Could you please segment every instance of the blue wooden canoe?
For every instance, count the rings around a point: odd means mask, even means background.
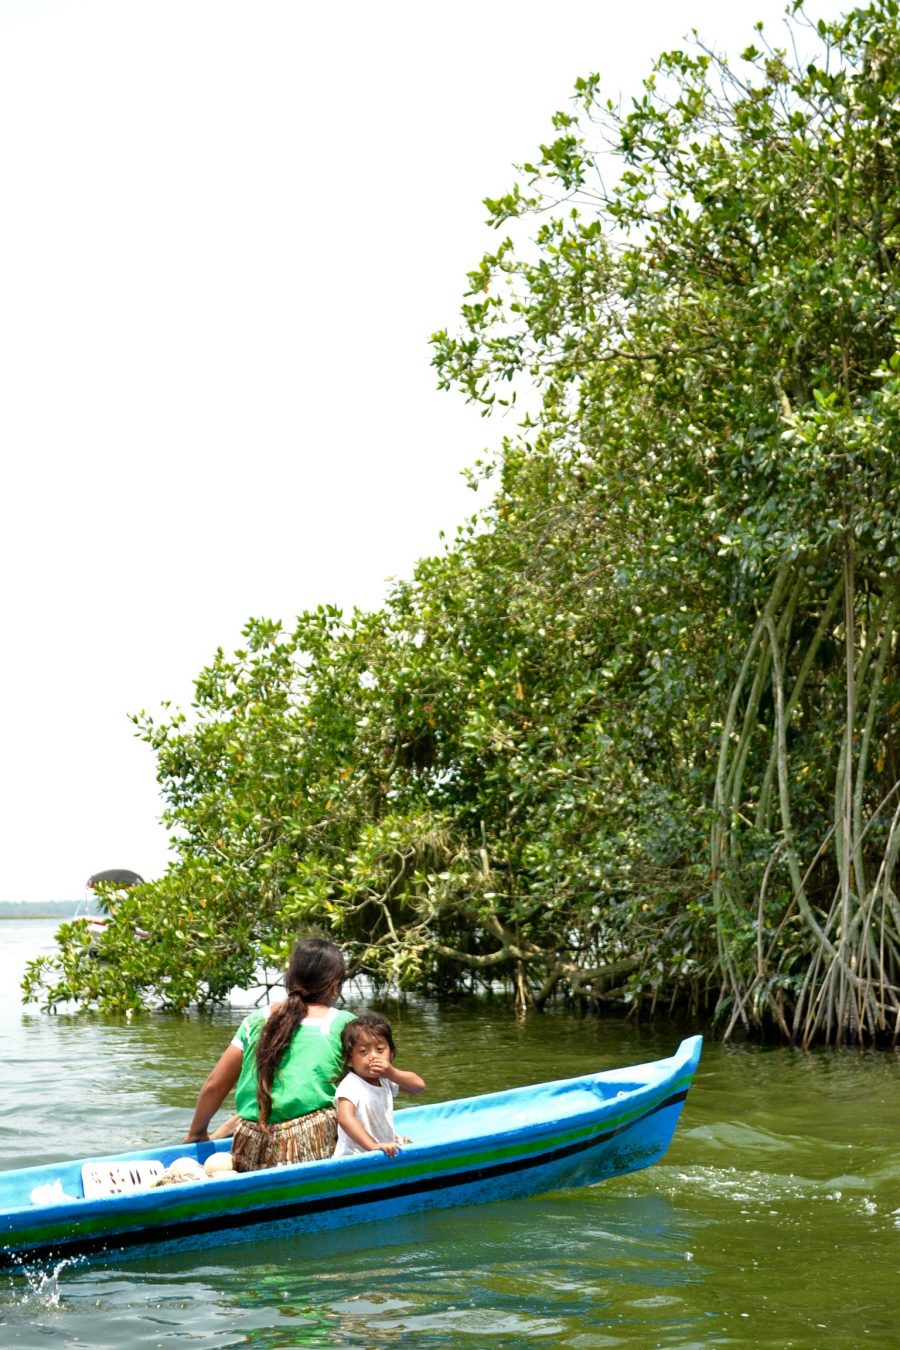
[[[154,1188],[146,1185],[147,1174],[185,1155],[205,1163],[212,1153],[230,1149],[229,1140],[144,1151],[0,1172],[0,1264],[7,1266],[70,1255],[109,1253],[137,1246],[166,1244],[211,1246],[225,1241],[358,1223],[428,1208],[472,1204],[591,1184],[653,1164],[667,1149],[700,1056],[702,1037],[685,1039],[673,1056],[655,1062],[454,1101],[409,1108],[397,1113],[398,1131],[412,1140],[393,1159],[380,1152]],[[84,1193],[84,1177],[110,1169],[136,1188],[94,1198]]]

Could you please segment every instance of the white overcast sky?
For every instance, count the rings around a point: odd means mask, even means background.
[[[0,383],[3,771],[0,786],[1,900],[78,899],[91,872],[118,865],[157,877],[168,860],[151,750],[134,737],[128,713],[191,700],[192,680],[220,645],[232,651],[250,614],[285,619],[321,602],[370,607],[478,503],[459,475],[504,429],[435,387],[427,336],[456,319],[466,272],[492,242],[481,201],[512,186],[512,164],[532,156],[579,75],[600,70],[609,94],[635,93],[654,56],[696,26],[708,42],[733,53],[750,41],[757,17],[778,36],[782,0],[485,0],[304,3],[300,0],[0,0]],[[842,6],[824,0],[811,12],[834,15]]]

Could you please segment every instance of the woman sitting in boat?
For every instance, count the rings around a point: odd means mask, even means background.
[[[323,939],[304,939],[295,946],[285,978],[287,996],[283,1002],[250,1013],[202,1086],[185,1144],[209,1139],[208,1123],[234,1087],[238,1118],[231,1151],[235,1170],[245,1172],[287,1163],[318,1160],[332,1156],[337,1137],[334,1091],[342,1069],[341,1030],[355,1015],[334,1007],[347,974],[343,955],[335,945]]]

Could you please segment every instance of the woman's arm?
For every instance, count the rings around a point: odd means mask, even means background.
[[[355,1103],[344,1097],[339,1097],[336,1104],[338,1123],[348,1137],[367,1151],[381,1150],[389,1156],[395,1156],[399,1147],[396,1140],[384,1141],[376,1141],[357,1118]]]
[[[207,1078],[200,1092],[189,1130],[182,1143],[189,1143],[209,1139],[208,1128],[210,1120],[237,1082],[242,1065],[243,1053],[239,1047],[233,1044],[228,1046]]]

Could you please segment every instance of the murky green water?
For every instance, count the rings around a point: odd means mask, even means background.
[[[28,1347],[273,1347],[531,1348],[766,1346],[900,1346],[900,1055],[723,1047],[708,1041],[672,1147],[661,1163],[639,1173],[581,1191],[420,1215],[336,1232],[109,1263],[68,1262],[23,1273],[0,1273],[0,1345]],[[199,1085],[243,1013],[235,1007],[208,1019],[125,1021],[46,1016],[20,1007],[16,985],[24,961],[51,943],[54,922],[0,921],[0,1013],[4,1068],[0,1110],[0,1167],[169,1142],[184,1133]],[[517,1025],[502,1009],[391,1009],[403,1062],[427,1078],[430,1101],[668,1055],[688,1028],[643,1029],[556,1013]]]

